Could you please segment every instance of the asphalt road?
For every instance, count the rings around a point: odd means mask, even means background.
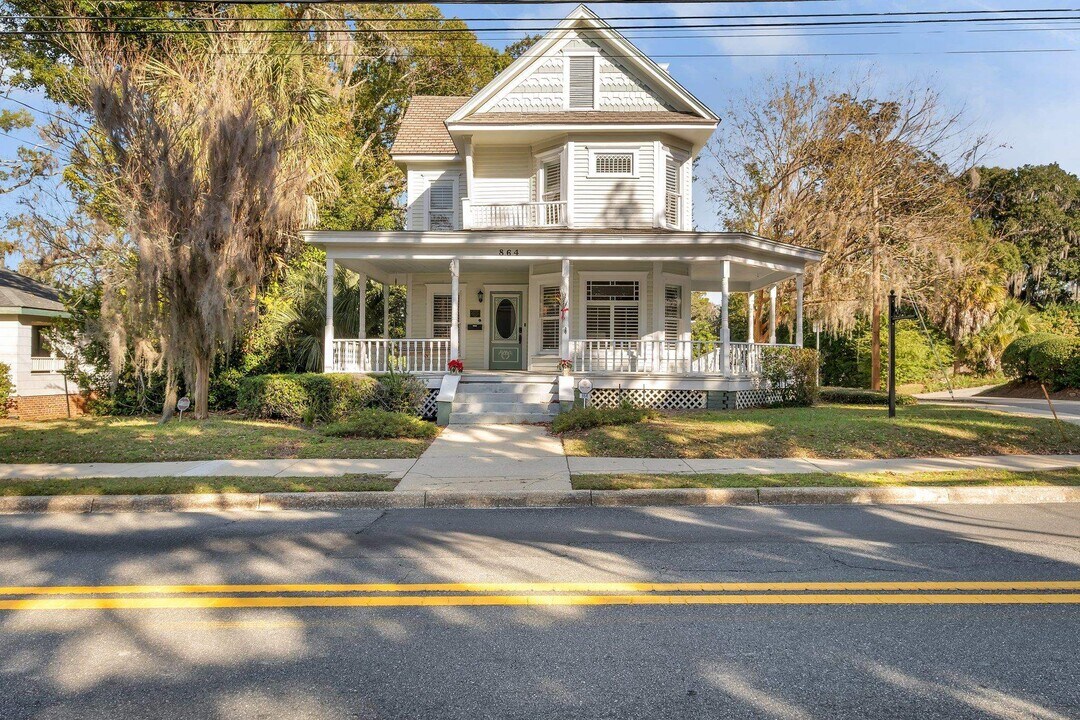
[[[20,718],[469,718],[1028,718],[1039,720],[1080,717],[1080,604],[1043,601],[1011,605],[975,591],[970,602],[951,601],[937,591],[911,592],[912,605],[852,582],[1080,581],[1080,505],[992,506],[517,510],[10,516],[0,519],[0,602],[28,604],[0,609],[0,719]],[[594,604],[597,597],[626,597],[618,589],[562,605],[464,605],[460,597],[551,597],[543,587],[490,591],[474,586],[444,593],[416,588],[423,583],[551,583],[691,582],[771,583],[774,589],[716,592],[709,604]],[[841,583],[828,593],[852,598],[840,604],[792,601],[805,581]],[[395,583],[388,593],[346,588],[235,588],[244,585]],[[46,609],[68,600],[89,603],[117,597],[120,609]],[[366,602],[374,593],[389,606],[316,606],[317,602]],[[400,606],[408,598],[437,598],[444,606]],[[642,597],[684,597],[667,585]],[[221,597],[234,599],[235,607],[207,607]],[[186,586],[152,593],[153,584]]]

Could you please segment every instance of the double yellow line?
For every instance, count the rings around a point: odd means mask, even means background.
[[[923,605],[1022,604],[1080,604],[1080,581],[949,581],[941,582],[693,582],[662,583],[630,582],[436,583],[396,584],[392,583],[249,584],[68,586],[22,586],[0,587],[0,611],[350,607],[517,606],[676,605],[883,604]]]

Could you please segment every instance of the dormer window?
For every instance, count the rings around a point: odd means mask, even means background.
[[[595,92],[595,74],[596,56],[591,55],[573,55],[568,57],[568,108],[573,109],[593,109]]]

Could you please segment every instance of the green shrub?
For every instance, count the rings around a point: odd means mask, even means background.
[[[559,433],[587,429],[600,426],[633,424],[659,416],[658,411],[650,409],[625,405],[614,409],[588,408],[575,408],[556,416],[552,424],[552,432]]]
[[[396,370],[394,364],[390,363],[388,373],[379,377],[374,393],[375,403],[384,410],[388,412],[398,412],[414,415],[418,414],[427,396],[427,388],[425,384],[414,376],[408,373]]]
[[[939,330],[933,326],[927,327],[931,339],[916,320],[901,320],[896,322],[896,383],[901,384],[922,383],[934,379],[941,380],[943,372],[947,371],[955,362],[950,340]],[[871,376],[871,361],[872,333],[868,330],[856,343],[859,359],[861,381],[869,387]],[[888,369],[888,337],[887,324],[883,323],[881,330],[881,384],[885,385]]]
[[[359,412],[349,419],[328,424],[321,429],[322,434],[335,437],[356,437],[380,439],[387,438],[430,438],[435,436],[439,430],[434,424],[420,419],[414,415],[397,412],[388,412],[378,408],[369,408]]]
[[[0,417],[6,417],[14,392],[14,387],[10,371],[10,367],[4,363],[0,363]]]
[[[875,405],[886,406],[888,402],[888,393],[884,391],[875,391],[861,388],[821,387],[819,397],[822,402],[840,404],[863,405]],[[909,395],[897,394],[896,401],[897,405],[912,405],[916,404],[915,398]]]
[[[1035,377],[1029,363],[1029,358],[1032,348],[1045,340],[1057,337],[1049,333],[1038,332],[1023,335],[1012,341],[1003,352],[1001,360],[1002,371],[1008,376],[1017,379],[1031,379]]]
[[[817,378],[818,356],[816,350],[805,348],[765,346],[762,350],[761,375],[767,386],[777,391],[780,396],[779,404],[789,406],[810,406],[817,400],[818,394]]]
[[[1038,380],[1056,390],[1072,387],[1080,387],[1080,339],[1054,336],[1042,341],[1033,346],[1028,355],[1028,363],[1031,373]]]
[[[374,400],[376,381],[370,377],[346,374],[303,373],[262,375],[244,378],[240,383],[237,395],[237,408],[249,417],[292,421],[333,422],[347,419],[371,405]]]

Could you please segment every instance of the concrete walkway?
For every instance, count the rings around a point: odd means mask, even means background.
[[[471,492],[495,492],[518,491],[553,492],[571,490],[570,473],[561,440],[548,434],[546,427],[535,425],[453,425],[446,427],[406,474],[397,486],[396,491],[441,490]]]
[[[946,391],[919,394],[914,396],[922,402],[971,408],[990,409],[1021,416],[1053,419],[1053,415],[1045,399],[979,396],[975,394],[990,388],[983,387],[960,389],[955,390],[952,396]],[[1080,425],[1080,401],[1070,400],[1052,400],[1059,420]]]
[[[509,492],[518,491],[558,492],[570,489],[570,475],[623,473],[664,474],[744,473],[755,474],[834,472],[888,472],[901,473],[990,469],[1030,471],[1080,467],[1080,455],[1014,455],[941,458],[865,459],[816,459],[794,458],[746,459],[666,459],[594,457],[565,457],[559,439],[548,436],[542,427],[523,425],[467,425],[448,427],[419,459],[222,460],[175,462],[58,464],[0,464],[0,479],[62,479],[114,477],[332,477],[349,474],[374,474],[401,479],[397,491],[437,490]]]

